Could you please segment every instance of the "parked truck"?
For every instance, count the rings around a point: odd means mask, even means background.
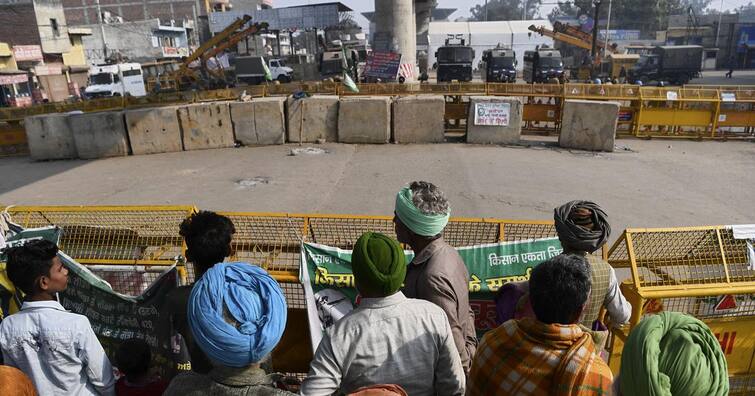
[[[512,83],[516,82],[516,68],[517,62],[514,50],[500,46],[492,49],[488,49],[483,52],[481,64],[480,64],[482,78],[484,82],[497,82]]]
[[[274,58],[269,60],[259,56],[240,56],[235,58],[234,65],[236,79],[239,83],[243,83],[253,85],[259,84],[266,81],[264,63],[267,63],[272,79],[284,83],[290,82],[293,78],[293,69],[285,65],[283,60]]]
[[[561,55],[558,50],[550,48],[540,48],[534,51],[526,51],[524,55],[523,78],[528,83],[547,83],[556,80],[563,84],[564,80],[564,67]]]
[[[644,84],[651,81],[662,82],[669,82],[675,85],[682,85],[687,83],[692,79],[700,75],[703,51],[703,46],[691,45],[684,45],[680,46],[655,46],[650,53],[642,54],[637,62],[629,71],[629,81],[635,83],[639,81]]]
[[[120,63],[122,64],[102,65],[96,65],[91,67],[89,71],[89,78],[88,84],[84,91],[86,97],[91,98],[121,96],[146,96],[146,89],[140,63]]]
[[[465,46],[465,41],[462,39],[459,44],[452,44],[446,39],[446,44],[438,49],[435,54],[437,65],[437,82],[450,82],[456,80],[460,82],[468,82],[473,80],[473,64],[475,53],[471,46]]]

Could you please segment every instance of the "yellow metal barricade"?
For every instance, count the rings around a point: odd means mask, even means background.
[[[755,85],[712,85],[692,84],[688,84],[683,86],[684,88],[697,89],[710,89],[728,91],[751,90],[749,91],[755,90]]]
[[[352,92],[349,88],[342,85],[338,87],[338,94],[342,96],[354,96],[358,95],[381,96],[391,96],[416,94],[420,93],[420,83],[414,83],[401,84],[393,83],[369,83],[367,84],[357,84],[359,92]]]
[[[743,89],[741,86],[736,89],[728,88],[719,88],[719,94],[720,100],[717,112],[717,129],[714,136],[728,138],[750,138],[755,137],[755,85],[748,89]]]
[[[182,239],[178,233],[180,223],[195,210],[193,206],[15,206],[7,209],[14,221],[26,229],[54,225],[62,229],[61,249],[79,262],[95,269],[110,282],[114,290],[125,294],[138,295],[167,267],[176,263],[176,257],[184,255],[185,247]],[[116,270],[120,266],[144,275],[137,278]],[[179,268],[180,275],[186,279],[186,268]]]
[[[164,268],[174,263],[176,256],[185,254],[185,247],[178,233],[180,222],[196,210],[194,206],[18,206],[7,209],[14,221],[25,227],[56,225],[62,228],[63,236],[60,245],[62,250],[109,281],[117,291],[133,295],[140,294],[157,277],[157,273],[149,273],[148,268]],[[230,259],[255,263],[266,269],[281,284],[289,306],[287,329],[273,354],[274,369],[285,372],[306,373],[312,357],[304,293],[299,281],[300,247],[303,241],[319,243],[350,250],[360,235],[367,231],[378,231],[395,238],[392,216],[318,215],[270,213],[220,212],[231,218],[237,230],[232,243],[233,255]],[[452,218],[444,232],[444,237],[453,247],[556,236],[552,221],[523,221],[475,218]],[[190,264],[184,270],[186,282],[192,282],[195,276]],[[117,266],[127,271],[117,272],[122,279],[113,275]],[[134,275],[141,275],[135,282]]]
[[[642,102],[635,126],[635,135],[641,137],[657,137],[672,138],[676,137],[689,138],[707,138],[712,137],[717,127],[717,111],[719,100],[718,91],[713,89],[695,89],[671,87],[658,88],[654,87],[641,87],[640,92],[640,98]]]
[[[320,215],[223,212],[234,221],[237,231],[233,240],[234,259],[257,263],[267,270],[281,283],[289,305],[289,320],[283,338],[272,355],[277,369],[287,372],[306,372],[312,356],[305,302],[302,286],[299,282],[300,246],[301,241],[313,242],[350,250],[360,235],[368,231],[380,232],[395,238],[392,217],[386,216]],[[555,236],[555,229],[551,221],[511,221],[505,220],[452,218],[444,232],[444,237],[452,246],[461,246]]]
[[[664,311],[684,312],[703,320],[711,329],[719,341],[728,363],[732,386],[732,394],[751,394],[755,391],[753,358],[755,351],[755,271],[751,270],[746,241],[734,239],[732,230],[722,226],[656,229],[627,229],[608,252],[609,263],[616,268],[628,268],[631,272],[631,279],[622,284],[622,291],[632,305],[630,324],[614,332],[612,351],[609,363],[614,372],[618,372],[623,343],[631,330],[645,316]]]

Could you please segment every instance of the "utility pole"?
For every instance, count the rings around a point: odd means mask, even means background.
[[[523,0],[522,3],[523,3],[523,7],[522,20],[527,20],[527,16],[526,11],[528,4],[528,0]]]
[[[598,26],[599,10],[602,0],[595,0],[594,3],[594,22],[592,34],[591,56],[595,61],[597,50],[597,46]]]
[[[485,20],[487,23],[488,19],[488,0],[485,0]]]
[[[713,45],[717,48],[718,47],[719,39],[721,29],[723,10],[723,0],[721,0],[720,6],[719,9],[719,17],[715,41],[715,45]]]
[[[100,2],[99,0],[95,0],[96,7],[98,15],[98,24],[99,24],[102,41],[103,55],[103,60],[106,60],[107,56],[107,47],[106,43],[105,30],[103,24],[103,17],[102,12],[100,6]]]
[[[604,58],[608,54],[607,50],[609,42],[610,32],[611,13],[612,11],[612,0],[609,0],[609,4],[607,21],[606,30],[606,34],[604,38],[605,42],[604,43],[604,53],[603,51]]]

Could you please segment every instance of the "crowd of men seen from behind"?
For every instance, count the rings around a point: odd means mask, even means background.
[[[499,326],[477,340],[468,289],[469,274],[458,252],[441,237],[450,217],[450,204],[439,188],[421,180],[402,188],[395,197],[395,240],[377,232],[366,232],[356,241],[352,254],[352,268],[360,305],[325,331],[304,380],[296,381],[268,369],[269,357],[286,328],[287,304],[280,286],[264,269],[246,262],[227,262],[235,230],[231,219],[208,211],[197,212],[181,223],[180,234],[186,242],[186,257],[195,268],[196,282],[172,290],[160,312],[186,342],[192,369],[167,380],[153,375],[150,365],[152,351],[142,339],[124,341],[113,356],[107,356],[85,316],[67,312],[56,296],[67,287],[68,271],[59,258],[57,245],[40,239],[7,250],[7,274],[16,287],[26,295],[21,309],[0,322],[0,347],[5,364],[0,367],[0,395],[157,395],[180,396],[207,395],[538,395],[659,395],[712,396],[729,394],[727,365],[718,342],[705,323],[683,313],[667,312],[646,316],[630,333],[624,345],[619,374],[614,376],[605,361],[608,329],[598,316],[604,307],[611,327],[629,323],[631,307],[622,294],[613,268],[596,254],[611,236],[606,214],[596,203],[575,200],[555,209],[553,220],[564,252],[534,267],[529,281],[505,284],[495,297]],[[411,248],[415,257],[407,263],[401,243]]]

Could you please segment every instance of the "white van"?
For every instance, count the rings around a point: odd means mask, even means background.
[[[259,84],[265,81],[265,71],[263,65],[265,58],[257,56],[239,56],[234,59],[234,68],[236,76],[238,82],[249,84]],[[292,81],[293,77],[293,69],[285,65],[284,60],[275,58],[267,61],[272,80],[276,80],[282,83],[287,83]]]
[[[96,65],[91,67],[89,73],[89,83],[85,90],[87,97],[91,98],[102,97],[123,96],[127,95],[136,96],[146,96],[147,92],[142,74],[141,65],[137,63],[121,63],[123,64],[105,65]]]

